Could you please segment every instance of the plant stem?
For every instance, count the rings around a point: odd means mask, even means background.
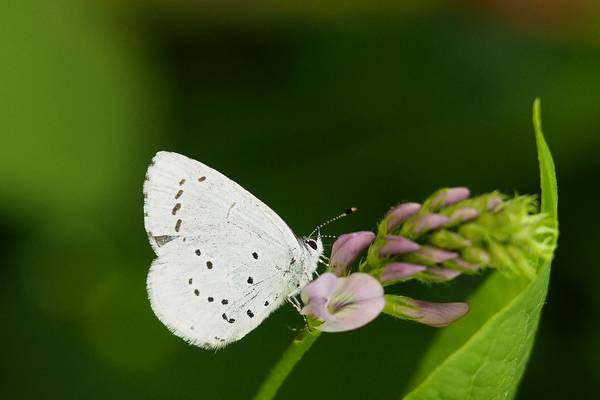
[[[296,337],[290,346],[289,346],[275,366],[271,369],[270,373],[262,384],[254,398],[256,400],[269,400],[273,399],[289,374],[304,355],[320,335],[319,331],[314,330],[310,332],[305,331],[300,336]]]

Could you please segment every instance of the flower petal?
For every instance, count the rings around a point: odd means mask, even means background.
[[[466,222],[474,219],[479,216],[479,212],[475,208],[469,207],[462,207],[453,212],[450,218],[450,224],[454,225]]]
[[[393,208],[386,214],[387,224],[387,228],[388,232],[392,231],[399,225],[403,222],[410,217],[414,215],[420,210],[421,206],[419,203],[403,203]]]
[[[416,235],[420,235],[426,232],[437,229],[444,226],[450,222],[449,218],[443,215],[439,214],[430,213],[421,217],[420,215],[414,223],[413,234]]]
[[[369,247],[371,243],[375,240],[375,233],[368,231],[360,231],[341,235],[335,242],[333,246],[330,262],[334,268],[334,272],[339,276],[344,274],[348,267],[355,261],[359,254]]]
[[[325,332],[338,332],[356,329],[367,324],[376,318],[380,314],[384,307],[385,303],[383,296],[380,297],[362,301],[359,303],[354,303],[345,307],[333,315],[334,316],[315,328]]]
[[[450,325],[451,323],[464,316],[469,310],[468,304],[459,302],[451,303],[434,303],[412,299],[412,307],[404,313],[417,322],[418,322],[435,327],[444,327]]]
[[[489,201],[487,207],[489,211],[494,211],[503,201],[501,197],[499,196],[494,196],[496,197],[492,197]]]
[[[466,199],[470,196],[470,192],[468,188],[464,187],[456,187],[443,190],[431,201],[431,205],[433,209],[437,209],[443,207],[459,202]]]
[[[379,282],[370,275],[363,273],[355,273],[341,279],[330,272],[319,277],[313,284],[317,282],[327,275],[324,283],[318,283],[307,291],[303,290],[302,297],[306,305],[301,312],[306,315],[311,315],[323,321],[323,324],[316,326],[316,329],[327,332],[334,332],[352,330],[364,325],[376,318],[382,310],[385,304],[383,293],[383,288]],[[322,304],[322,296],[326,291],[331,292],[326,305]],[[309,294],[318,296],[312,298]],[[331,291],[332,286],[336,287]]]
[[[458,253],[452,252],[429,246],[421,246],[418,252],[418,255],[420,262],[427,263],[432,263],[434,264],[441,263],[448,260],[453,259],[458,257]]]
[[[405,296],[391,295],[385,295],[386,303],[384,312],[397,318],[407,319],[434,327],[443,327],[448,325],[465,315],[469,311],[469,306],[465,303],[433,303],[414,299]]]
[[[388,235],[385,237],[386,243],[380,248],[380,254],[382,257],[405,254],[417,251],[420,247],[418,244],[408,239],[401,236]]]
[[[411,277],[427,269],[427,267],[420,265],[408,263],[391,263],[386,265],[383,271],[380,276],[380,281],[384,284],[386,284]]]
[[[332,316],[327,308],[327,299],[323,298],[312,298],[310,303],[304,306],[300,312],[303,315],[309,316],[309,315],[314,317],[320,320],[325,321],[329,320]]]
[[[342,283],[333,294],[331,298],[333,300],[338,297],[344,297],[349,294],[352,298],[353,302],[358,302],[383,296],[384,291],[382,286],[375,278],[368,274],[359,272],[351,274],[348,278],[339,278],[338,281]]]
[[[308,304],[310,300],[315,299],[329,299],[332,293],[336,287],[338,283],[338,278],[335,274],[328,272],[321,275],[316,279],[312,281],[303,288],[301,292],[301,298],[304,304]]]

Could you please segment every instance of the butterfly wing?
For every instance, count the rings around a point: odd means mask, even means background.
[[[168,243],[174,240],[209,234],[211,229],[224,232],[223,228],[228,224],[233,228],[246,229],[253,237],[270,241],[272,245],[287,249],[298,245],[297,239],[291,230],[279,216],[267,206],[239,185],[217,171],[197,161],[176,153],[168,152],[158,152],[153,159],[147,172],[144,187],[144,195],[145,227],[150,239],[151,244],[157,255],[161,255],[163,248],[168,248]]]
[[[148,171],[144,188],[145,225],[150,241],[158,257],[151,266],[147,282],[150,300],[155,314],[175,334],[196,345],[209,348],[219,347],[239,339],[256,327],[299,285],[304,272],[301,267],[306,251],[286,224],[276,213],[240,186],[215,170],[199,162],[175,153],[159,152],[153,159]]]

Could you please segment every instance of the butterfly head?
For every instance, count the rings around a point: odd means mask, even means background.
[[[304,243],[306,246],[310,251],[312,253],[316,254],[320,256],[323,252],[323,245],[320,233],[314,237],[307,237],[303,238]]]
[[[315,269],[317,264],[323,254],[323,245],[320,233],[316,233],[318,234],[307,237],[301,238],[307,250],[308,255],[311,262],[311,265],[315,265]]]
[[[307,236],[300,239],[305,246],[309,264],[312,268],[309,272],[314,272],[317,268],[319,262],[326,264],[327,257],[323,256],[324,247],[323,246],[322,237],[327,237],[331,238],[333,236],[327,235],[321,235],[321,228],[341,218],[351,214],[357,211],[356,207],[351,207],[343,213],[320,224]]]

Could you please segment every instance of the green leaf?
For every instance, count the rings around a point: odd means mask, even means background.
[[[551,261],[539,262],[539,273],[531,280],[508,278],[495,271],[470,299],[471,312],[465,318],[441,332],[432,345],[415,375],[411,389],[404,399],[431,399],[465,400],[472,399],[509,399],[514,397],[523,374],[533,345],[542,307],[547,293]],[[557,212],[557,187],[553,159],[541,131],[540,102],[536,98],[533,116],[541,178],[541,211],[548,214],[551,220],[550,225],[558,229]]]
[[[558,229],[558,219],[557,208],[558,204],[557,183],[555,171],[555,167],[552,156],[543,135],[541,120],[541,105],[539,97],[534,103],[533,121],[536,137],[536,143],[538,151],[538,157],[540,170],[541,190],[541,211],[550,215],[554,227]]]

